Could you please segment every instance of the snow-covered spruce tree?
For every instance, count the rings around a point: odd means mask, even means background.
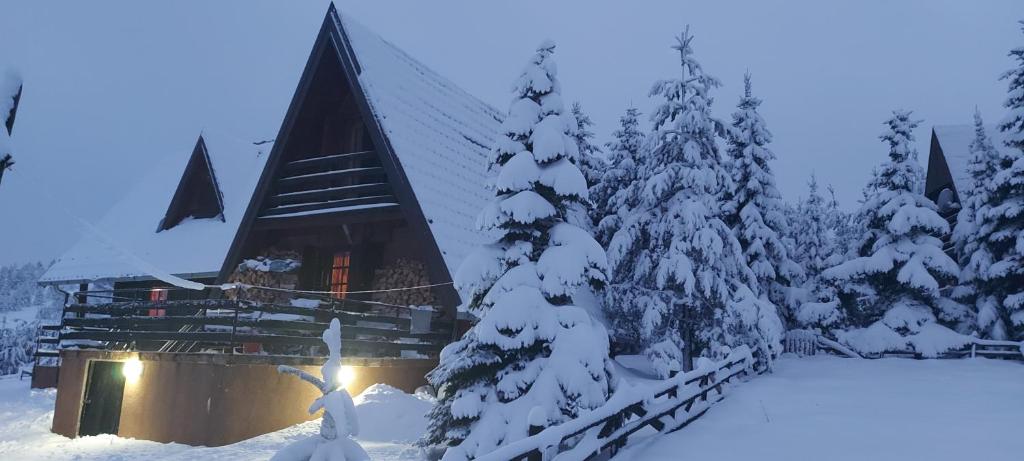
[[[578,147],[579,154],[577,164],[581,170],[587,182],[587,187],[591,188],[600,181],[606,167],[600,147],[591,143],[595,135],[591,129],[595,122],[584,112],[580,102],[574,102],[571,106],[571,112],[576,121],[576,128],[572,135]]]
[[[974,328],[984,337],[994,339],[1006,339],[1008,319],[1001,311],[999,301],[991,294],[978,295],[977,286],[992,264],[992,249],[987,238],[992,226],[984,226],[984,232],[978,224],[987,222],[986,216],[991,206],[991,192],[990,187],[999,167],[999,154],[987,135],[980,112],[976,109],[974,115],[975,138],[969,146],[970,154],[967,169],[971,177],[970,188],[961,192],[961,206],[952,237],[961,268],[959,284],[954,291],[955,298],[974,307]]]
[[[731,187],[729,174],[722,165],[716,143],[716,134],[724,131],[723,124],[711,116],[709,90],[720,85],[717,79],[705,74],[692,53],[692,38],[687,27],[675,46],[681,60],[681,75],[677,78],[657,81],[650,94],[664,99],[652,115],[657,142],[639,179],[639,202],[613,237],[608,249],[613,283],[607,291],[606,305],[616,307],[620,314],[611,316],[617,340],[633,343],[650,359],[656,371],[663,376],[683,365],[684,359],[694,355],[721,356],[728,345],[749,344],[767,360],[779,349],[781,324],[774,310],[757,298],[755,276],[746,265],[739,242],[721,218],[721,195]]]
[[[776,156],[767,146],[772,137],[758,111],[761,101],[752,95],[750,73],[744,76],[744,94],[732,116],[732,123],[728,133],[727,163],[731,174],[732,189],[727,191],[724,219],[733,230],[741,245],[748,266],[756,276],[761,297],[777,306],[785,318],[792,322],[795,309],[799,302],[799,287],[802,282],[803,270],[791,259],[782,239],[788,228],[781,195],[775,185],[774,175],[769,164]]]
[[[592,143],[594,134],[590,129],[594,124],[590,117],[584,112],[579,102],[574,102],[571,107],[571,114],[575,121],[573,129],[569,133],[574,140],[578,149],[578,155],[572,160],[580,169],[585,178],[588,189],[598,183],[606,167],[600,148]],[[593,225],[590,215],[592,211],[592,203],[582,202],[571,206],[567,218],[567,222],[593,233]]]
[[[620,119],[620,128],[613,133],[614,139],[606,145],[609,155],[608,164],[597,184],[590,188],[590,197],[593,204],[591,211],[591,220],[595,229],[595,235],[599,243],[605,248],[614,234],[620,226],[624,216],[628,216],[630,207],[635,201],[635,194],[631,188],[637,177],[639,169],[642,164],[640,156],[644,141],[644,135],[639,126],[639,109],[629,108]]]
[[[587,232],[566,222],[568,209],[587,200],[586,179],[573,161],[578,152],[572,135],[576,122],[563,106],[552,55],[554,43],[543,42],[515,84],[514,96],[491,162],[496,198],[480,215],[479,225],[502,235],[496,242],[484,246],[467,258],[455,275],[456,285],[479,320],[464,337],[442,350],[439,366],[428,374],[428,380],[439,392],[438,405],[429,413],[430,425],[424,444],[447,446],[444,460],[473,459],[527,435],[529,415],[543,414],[549,422],[558,423],[604,403],[611,389],[607,331],[582,308],[573,305],[573,295],[584,285],[601,286],[605,281],[606,259],[602,248]]]
[[[883,324],[899,334],[916,333],[923,324],[934,322],[938,318],[948,323],[959,321],[966,315],[961,306],[943,297],[939,291],[941,287],[955,280],[959,271],[957,264],[943,252],[940,237],[949,231],[947,222],[938,215],[936,205],[923,195],[923,171],[917,161],[917,153],[912,146],[914,128],[920,123],[911,119],[911,111],[896,110],[886,123],[889,130],[880,137],[889,147],[889,161],[877,168],[859,212],[859,219],[865,227],[865,233],[858,243],[855,257],[825,271],[824,275],[837,283],[841,302],[855,326],[865,326],[881,320]]]
[[[832,286],[822,275],[823,271],[829,267],[834,261],[835,248],[833,231],[830,227],[829,207],[820,194],[816,177],[812,174],[808,186],[808,197],[798,205],[795,221],[791,223],[797,229],[791,232],[795,245],[794,253],[805,274],[803,289],[804,302],[798,307],[794,317],[797,326],[804,328],[812,328],[827,329],[838,325],[844,317]]]
[[[1010,54],[1016,61],[1017,67],[1005,73],[1001,78],[1009,81],[1008,96],[1003,106],[1009,111],[999,124],[999,130],[1003,133],[1005,148],[998,150],[997,166],[989,184],[988,204],[976,213],[978,231],[976,237],[987,250],[987,255],[976,255],[980,258],[990,258],[989,262],[979,262],[979,266],[986,266],[984,272],[979,274],[977,286],[979,296],[988,297],[998,305],[995,309],[1006,323],[1008,337],[1016,339],[1024,338],[1024,46],[1010,50]]]

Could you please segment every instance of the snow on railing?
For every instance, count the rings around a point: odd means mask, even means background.
[[[911,356],[925,358],[920,352],[913,350],[897,350],[865,355],[859,353],[853,349],[837,341],[828,338],[814,331],[808,330],[791,330],[786,333],[784,341],[784,351],[802,356],[813,355],[819,352],[831,352],[853,358],[877,358],[889,356]],[[984,356],[1024,360],[1024,342],[990,340],[963,336],[963,347],[959,349],[952,349],[938,355],[933,358],[955,358]]]
[[[629,443],[629,436],[646,427],[651,427],[662,434],[681,429],[701,416],[714,404],[724,398],[724,386],[734,378],[752,372],[754,361],[748,347],[740,347],[731,352],[726,359],[665,380],[653,385],[633,386],[623,383],[605,404],[576,418],[545,429],[531,428],[531,436],[515,441],[476,459],[480,461],[536,461],[548,459],[569,460],[590,460],[602,455],[612,456]]]

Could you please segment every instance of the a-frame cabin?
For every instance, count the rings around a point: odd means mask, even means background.
[[[475,215],[488,199],[484,187],[487,153],[500,122],[500,112],[474,98],[358,24],[338,15],[332,4],[326,16],[263,173],[221,271],[220,280],[229,281],[239,262],[273,252],[300,256],[302,267],[298,283],[299,290],[326,291],[341,297],[359,296],[359,292],[395,288],[425,281],[434,286],[430,297],[453,312],[460,299],[450,283],[453,272],[468,250],[481,242],[481,235],[473,230]]]
[[[308,418],[303,405],[314,396],[304,383],[278,374],[277,365],[288,364],[316,372],[323,346],[319,336],[332,317],[342,321],[342,362],[355,376],[345,386],[353,393],[380,381],[412,392],[435,365],[440,349],[459,334],[456,321],[459,296],[451,283],[454,272],[467,254],[490,237],[475,229],[476,215],[492,198],[485,185],[490,147],[498,134],[502,115],[357,23],[338,13],[330,6],[271,151],[251,162],[262,170],[251,183],[232,179],[231,163],[218,157],[226,144],[201,138],[192,150],[180,180],[144,183],[154,196],[170,196],[169,204],[137,218],[131,211],[143,208],[141,196],[130,197],[98,226],[136,243],[126,248],[169,274],[219,287],[234,281],[243,289],[206,289],[202,299],[174,297],[182,292],[112,255],[93,239],[85,238],[43,276],[44,284],[111,282],[113,302],[75,302],[65,308],[60,335],[60,372],[53,431],[70,437],[97,433],[210,446],[226,444],[288,426]],[[97,381],[97,377],[135,358],[143,364],[135,382]],[[203,259],[189,246],[204,241]],[[119,402],[108,408],[88,405],[97,401]]]

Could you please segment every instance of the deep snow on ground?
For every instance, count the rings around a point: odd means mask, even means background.
[[[1024,439],[1021,435],[1021,417],[1024,413],[1024,363],[983,359],[947,360],[922,360],[900,359],[859,360],[820,356],[804,358],[784,358],[777,362],[776,371],[735,387],[729,395],[700,419],[679,432],[643,441],[623,453],[621,459],[656,460],[700,459],[731,460],[860,460],[1018,460],[1024,452]]]
[[[88,461],[166,460],[183,461],[212,460],[219,461],[266,460],[286,444],[315,434],[318,430],[318,421],[313,421],[223,447],[194,447],[178,444],[165,444],[106,435],[69,439],[49,432],[55,395],[55,390],[30,390],[28,382],[10,378],[0,379],[0,460],[65,460]],[[426,429],[425,414],[432,404],[429,400],[404,393],[388,386],[376,385],[354,398],[361,423],[361,434],[358,440],[374,460],[419,460],[418,450],[410,446]]]
[[[859,360],[819,356],[778,360],[776,372],[733,387],[725,399],[697,421],[677,433],[641,440],[615,459],[658,460],[696,459],[777,461],[824,460],[927,460],[931,461],[979,459],[1016,460],[1024,450],[1024,438],[1020,437],[1020,415],[1024,415],[1024,363],[982,359],[952,360],[919,360],[901,359]],[[206,448],[118,438],[110,435],[69,439],[49,433],[55,391],[29,391],[27,381],[0,378],[0,459],[7,460],[237,460],[264,460],[291,441],[316,433],[318,422],[310,422],[224,447]],[[410,445],[426,428],[425,414],[432,402],[379,384],[355,398],[361,425],[360,442],[374,460],[419,459],[419,452]]]

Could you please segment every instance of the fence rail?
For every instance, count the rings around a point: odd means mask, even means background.
[[[220,350],[234,353],[238,347],[247,345],[274,353],[318,355],[317,350],[323,345],[320,335],[333,317],[342,322],[342,341],[347,354],[372,357],[397,357],[412,353],[433,356],[450,340],[454,322],[444,317],[444,310],[428,306],[405,307],[358,300],[316,300],[299,305],[286,305],[229,299],[187,299],[147,301],[121,291],[81,292],[72,294],[78,301],[101,300],[96,304],[78,302],[65,306],[58,340],[61,344],[110,349],[163,350],[170,344],[178,351],[201,350]]]
[[[734,378],[753,372],[753,359],[749,349],[744,347],[736,350],[724,360],[711,366],[675,376],[649,387],[621,387],[604,405],[577,418],[542,430],[531,428],[534,435],[515,441],[477,459],[481,461],[538,461],[556,458],[560,460],[591,460],[603,456],[612,456],[629,443],[630,437],[648,426],[661,433],[668,433],[683,428],[704,414],[714,404],[724,398],[725,387]]]
[[[844,345],[811,330],[791,330],[786,333],[784,344],[784,351],[801,355],[814,355],[820,352],[828,352],[855,358],[907,357],[912,358],[929,358],[920,352],[912,350],[896,350],[870,354],[859,353]],[[962,348],[947,351],[933,358],[946,358],[985,357],[1024,360],[1024,342],[1002,341],[971,338]]]

